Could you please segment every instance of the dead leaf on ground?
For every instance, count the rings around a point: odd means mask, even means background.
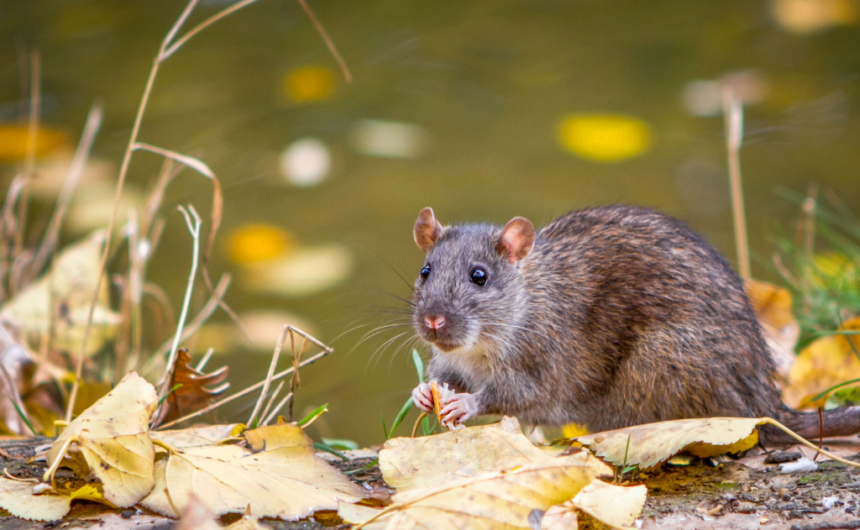
[[[171,450],[168,457],[160,462],[157,471],[157,483],[152,493],[141,502],[144,506],[163,515],[175,515],[174,510],[185,508],[192,494],[198,496],[215,514],[242,513],[250,503],[252,515],[259,517],[275,517],[285,520],[296,520],[310,515],[317,510],[336,510],[338,499],[356,503],[368,493],[320,458],[316,457],[312,442],[299,427],[285,423],[261,428],[243,433],[249,445],[249,449],[231,445],[194,447],[183,450]]]
[[[105,499],[118,507],[127,507],[136,503],[149,493],[154,483],[153,471],[154,449],[148,433],[149,420],[157,404],[157,397],[154,387],[135,372],[129,372],[112,391],[70,423],[53,445],[46,460],[51,467],[45,474],[45,480],[52,480],[54,472],[66,454],[71,443],[75,443],[90,469],[103,484]]]
[[[645,503],[647,494],[647,486],[641,485],[628,487],[611,485],[598,480],[594,480],[585,487],[570,501],[571,505],[614,528],[625,528],[630,527],[641,513]]]
[[[701,457],[714,456],[720,454],[741,452],[755,446],[758,440],[757,425],[764,423],[764,419],[754,418],[704,418],[679,420],[648,424],[588,435],[577,438],[579,442],[588,447],[597,455],[614,465],[638,465],[641,470],[647,470],[668,459],[681,451],[686,451]]]
[[[34,351],[38,351],[36,346],[49,331],[49,323],[53,320],[54,330],[53,347],[79,355],[83,347],[82,343],[93,293],[99,280],[102,248],[105,240],[105,231],[98,231],[87,238],[67,248],[55,258],[51,270],[0,307],[0,320],[15,327]],[[85,353],[91,355],[101,350],[105,343],[115,337],[122,318],[109,308],[108,278],[103,278],[99,287],[99,295]]]
[[[392,499],[395,503],[368,526],[390,529],[419,527],[430,530],[438,528],[518,528],[529,529],[539,521],[543,512],[553,506],[571,499],[584,487],[597,477],[611,475],[611,469],[587,452],[581,452],[574,455],[549,459],[540,463],[525,465],[512,470],[488,473],[481,476],[443,483],[435,486],[415,489],[395,495]]]
[[[150,436],[153,441],[163,443],[173,448],[178,449],[211,445],[216,445],[225,441],[232,441],[239,440],[239,436],[245,429],[244,424],[226,424],[224,425],[201,425],[179,430],[151,431]]]
[[[174,530],[221,530],[222,526],[217,523],[215,514],[196,496],[192,495],[189,499],[189,501],[183,510],[179,521],[176,525]]]
[[[811,398],[840,383],[860,378],[860,336],[831,335],[817,339],[801,352],[791,370],[786,388],[783,394],[783,400],[790,408],[798,408],[822,406],[827,399],[826,396],[816,402]],[[860,317],[847,321],[840,329],[847,331],[860,331]]]
[[[32,481],[21,481],[0,477],[0,506],[14,516],[25,519],[40,521],[56,521],[61,519],[69,512],[71,499],[66,496],[51,494],[33,495],[33,487],[37,484]]]
[[[540,525],[540,530],[578,530],[578,511],[569,501],[559,505],[553,506],[548,509],[541,520]]]
[[[775,362],[780,379],[784,380],[788,378],[789,372],[796,359],[794,349],[800,335],[800,327],[792,312],[793,304],[791,294],[787,289],[757,280],[747,280],[746,285],[746,290],[759,322],[763,329],[765,338]]]
[[[208,374],[203,373],[190,366],[191,358],[187,349],[182,348],[178,350],[171,374],[171,380],[168,388],[172,389],[178,385],[182,385],[170,393],[163,404],[160,414],[154,425],[166,423],[204,408],[210,404],[213,398],[223,393],[230,386],[225,380],[228,374],[228,368],[224,366]]]
[[[538,448],[523,434],[516,418],[506,416],[500,423],[467,428],[437,435],[419,438],[395,438],[387,441],[379,454],[379,466],[387,484],[401,491],[440,484],[447,481],[473,477],[485,472],[501,470],[515,461],[521,464],[542,462],[558,455],[561,451]]]

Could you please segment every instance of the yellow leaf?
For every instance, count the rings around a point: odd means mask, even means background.
[[[101,253],[105,239],[105,231],[99,231],[63,251],[55,258],[51,272],[27,287],[0,308],[0,318],[11,322],[27,336],[31,344],[36,344],[47,334],[50,321],[54,324],[54,346],[77,355],[81,353],[83,337],[93,294],[99,279]],[[119,315],[110,310],[107,278],[103,278],[99,286],[99,298],[93,317],[93,324],[85,352],[88,356],[100,350],[106,342],[115,337],[121,320]],[[52,307],[57,313],[51,318]]]
[[[339,501],[338,506],[338,516],[347,523],[352,524],[361,524],[380,514],[382,510],[377,508],[356,504],[348,503],[343,501]]]
[[[555,505],[571,499],[598,475],[608,475],[611,470],[586,451],[570,456],[553,458],[539,463],[521,466],[514,470],[494,472],[471,478],[463,479],[399,493],[392,498],[394,502],[378,520],[387,523],[386,528],[422,528],[430,530],[448,528],[532,528],[532,523],[539,521],[540,513]]]
[[[578,511],[569,501],[558,505],[550,507],[545,513],[541,521],[540,530],[578,530]]]
[[[271,225],[251,223],[240,226],[229,235],[229,254],[232,261],[242,265],[269,260],[289,252],[294,246],[294,241],[292,235],[284,229]]]
[[[153,470],[154,449],[148,433],[148,423],[157,403],[157,396],[153,386],[134,372],[130,372],[120,382],[117,387],[70,423],[53,445],[47,457],[48,464],[52,467],[46,473],[45,481],[50,478],[71,444],[76,443],[89,468],[104,485],[104,498],[118,507],[127,507],[136,503],[151,491],[154,483]]]
[[[26,158],[30,143],[29,138],[29,127],[25,124],[0,124],[0,160],[9,162]],[[35,139],[35,156],[43,156],[55,150],[68,142],[67,134],[56,130],[40,127],[37,132]]]
[[[197,447],[209,445],[215,445],[227,440],[237,440],[243,429],[236,429],[243,424],[228,424],[224,425],[201,425],[185,429],[177,430],[153,431],[149,435],[154,442],[160,442],[176,449],[182,449],[190,447]]]
[[[103,490],[94,484],[87,484],[74,491],[70,492],[69,496],[71,500],[86,500],[103,504],[113,507],[117,507],[105,499],[104,496]]]
[[[323,460],[315,456],[313,443],[298,426],[290,424],[280,424],[244,432],[251,450],[234,445],[194,447],[170,452],[162,474],[159,467],[156,471],[158,480],[152,494],[141,502],[144,506],[163,515],[174,516],[176,510],[182,510],[194,494],[215,514],[242,513],[250,504],[252,514],[258,517],[276,517],[286,520],[296,520],[310,515],[317,510],[336,510],[338,499],[357,503],[367,492],[353,483]]]
[[[638,465],[641,470],[649,469],[682,451],[688,451],[699,456],[712,456],[729,452],[737,452],[754,446],[757,441],[756,426],[766,422],[760,418],[701,418],[669,421],[636,426],[578,437],[578,441],[589,448],[602,458],[615,465],[624,465],[626,452],[626,465]]]
[[[25,519],[40,521],[56,521],[61,519],[69,512],[71,499],[66,496],[51,494],[33,495],[32,492],[35,482],[12,480],[0,477],[0,507],[6,510],[14,516]]]
[[[811,398],[840,383],[860,378],[860,361],[854,349],[860,352],[860,335],[848,336],[832,335],[817,339],[803,350],[790,370],[787,384],[783,394],[783,400],[789,407],[796,408],[823,406],[827,396],[814,402]],[[847,331],[860,331],[860,318],[855,318],[845,323],[841,329]]]
[[[607,163],[615,162],[646,153],[651,148],[651,134],[648,125],[643,121],[633,117],[618,115],[584,114],[566,116],[558,125],[558,140],[561,146],[574,154],[591,161]]]
[[[783,379],[787,379],[790,369],[796,359],[794,349],[800,334],[800,327],[792,312],[792,297],[788,290],[768,283],[756,280],[747,280],[746,285],[747,293],[758,320],[764,330],[764,334],[779,374]]]
[[[562,433],[565,438],[575,438],[589,433],[584,425],[576,424],[569,424],[562,427]]]
[[[561,451],[551,451],[538,448],[522,434],[518,421],[511,417],[505,417],[500,423],[467,428],[422,438],[395,438],[387,441],[379,454],[379,465],[386,483],[402,492],[419,487],[433,486],[447,481],[473,477],[489,471],[495,471],[508,467],[515,462],[519,464],[543,462],[554,457]]]
[[[330,99],[335,93],[337,87],[336,82],[337,78],[334,71],[327,67],[319,65],[309,65],[295,68],[290,71],[283,77],[282,84],[284,92],[291,101],[298,103],[312,102]]]
[[[641,513],[647,496],[647,487],[643,485],[628,487],[617,486],[605,483],[598,480],[594,480],[582,490],[570,501],[572,505],[613,528],[623,528],[630,527]]]

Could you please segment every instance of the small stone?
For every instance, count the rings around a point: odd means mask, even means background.
[[[768,455],[764,461],[765,464],[776,464],[788,462],[795,461],[801,458],[802,454],[800,452],[792,451],[777,451]]]

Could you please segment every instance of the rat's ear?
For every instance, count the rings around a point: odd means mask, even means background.
[[[506,224],[497,243],[497,249],[511,264],[515,264],[527,256],[531,251],[534,245],[535,237],[535,230],[533,224],[528,220],[522,217],[516,217]]]
[[[442,233],[442,226],[435,217],[432,208],[427,207],[420,212],[415,224],[413,232],[414,239],[419,248],[426,254],[435,246]]]

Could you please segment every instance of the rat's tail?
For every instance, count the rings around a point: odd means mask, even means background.
[[[819,412],[798,412],[785,407],[780,412],[778,420],[799,435],[811,441],[821,438],[849,435],[860,432],[860,406],[844,406],[825,411],[819,416]],[[787,443],[795,442],[792,438],[776,428],[769,428],[762,431],[764,442]]]

